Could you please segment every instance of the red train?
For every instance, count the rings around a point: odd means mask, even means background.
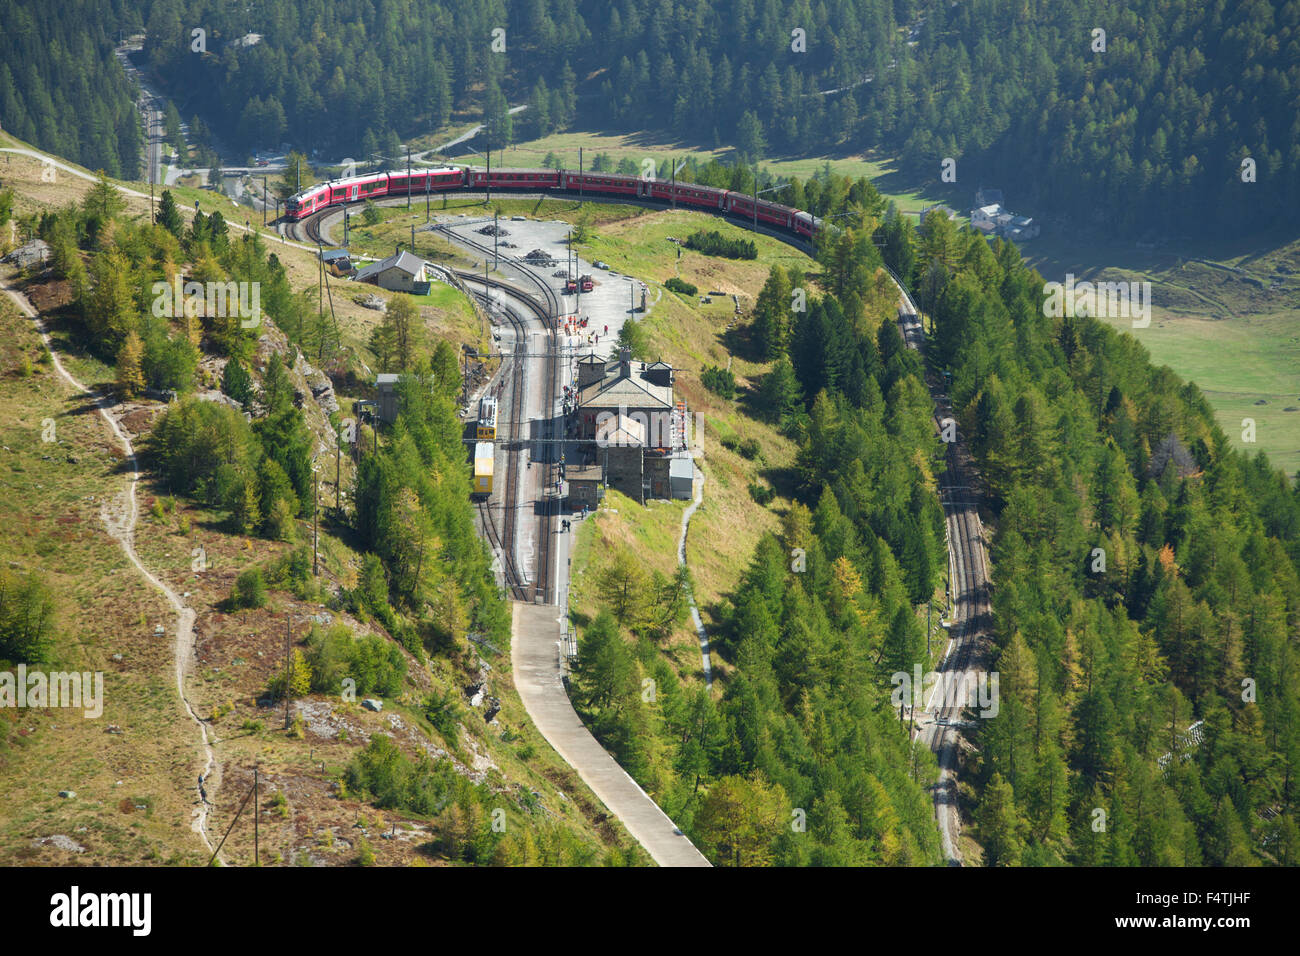
[[[383,196],[465,189],[520,190],[534,192],[540,190],[585,194],[626,196],[696,208],[732,216],[744,223],[756,220],[811,239],[822,226],[821,221],[806,212],[739,192],[688,183],[680,183],[615,174],[543,169],[497,169],[490,171],[458,167],[444,167],[410,172],[378,173],[333,181],[308,188],[286,201],[285,217],[296,222],[328,206],[364,201]]]

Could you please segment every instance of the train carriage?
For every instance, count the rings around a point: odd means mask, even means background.
[[[728,193],[726,209],[731,213],[748,218],[752,221],[755,216],[755,206],[757,206],[757,218],[759,222],[787,229],[793,229],[795,216],[798,210],[776,203],[763,200],[755,201],[752,195],[732,191]]]
[[[329,205],[334,205],[367,200],[388,194],[388,175],[383,173],[370,175],[332,181],[328,184],[330,192]]]
[[[426,191],[436,192],[463,187],[465,180],[465,170],[460,167],[438,167],[429,169],[414,169],[408,174],[405,170],[388,174],[388,195],[422,194]]]
[[[487,186],[502,190],[512,189],[527,190],[550,189],[556,188],[560,182],[560,174],[557,170],[543,169],[505,169],[493,170],[490,174],[485,170],[474,169],[469,171],[469,186],[480,188]]]
[[[640,195],[642,180],[635,176],[608,174],[579,173],[571,171],[565,171],[559,175],[559,188],[573,191],[588,190],[593,192],[626,195]]]
[[[476,430],[476,437],[481,441],[495,441],[497,433],[498,401],[496,397],[488,396],[482,399],[480,403],[479,414]]]
[[[286,200],[285,215],[292,220],[299,220],[329,205],[329,189],[327,185],[312,186]]]
[[[374,174],[314,185],[285,201],[285,218],[297,222],[330,206],[368,200],[386,195],[403,195],[462,188],[534,191],[561,190],[611,196],[638,197],[728,214],[740,220],[754,220],[757,205],[757,219],[766,225],[788,230],[806,238],[814,238],[824,224],[808,213],[774,202],[754,199],[751,195],[708,186],[603,173],[583,173],[567,170],[501,168],[491,171],[450,166],[427,169]]]
[[[479,442],[474,445],[474,454],[471,493],[477,496],[491,496],[493,489],[495,458],[495,445],[491,442]]]

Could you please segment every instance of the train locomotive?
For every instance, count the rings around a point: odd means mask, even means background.
[[[624,197],[694,208],[734,217],[743,223],[758,222],[810,239],[823,227],[820,220],[806,212],[740,192],[690,183],[681,183],[616,174],[544,169],[483,169],[449,166],[408,172],[377,173],[326,182],[307,188],[286,200],[284,218],[297,222],[327,207],[375,199],[384,196],[432,193],[454,190],[549,191],[566,194]]]

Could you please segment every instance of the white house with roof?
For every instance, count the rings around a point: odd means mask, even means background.
[[[418,294],[426,294],[429,287],[428,269],[424,261],[404,250],[377,262],[373,263],[358,271],[355,280],[363,282],[372,282],[385,289]]]
[[[999,203],[993,203],[972,209],[970,215],[972,227],[988,235],[995,235],[1012,240],[1023,240],[1039,235],[1039,228],[1032,218],[1013,214]]]

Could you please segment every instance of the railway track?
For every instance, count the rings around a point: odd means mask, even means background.
[[[558,389],[558,339],[555,327],[560,310],[559,297],[547,282],[524,263],[511,257],[499,257],[498,261],[506,263],[542,293],[541,300],[509,282],[455,269],[462,281],[502,291],[526,305],[540,321],[547,335],[543,373],[545,385],[542,415],[539,421],[542,439],[556,438],[559,425],[552,414]],[[554,603],[557,592],[555,577],[555,551],[552,542],[559,501],[558,496],[548,496],[547,491],[558,477],[558,463],[554,460],[556,444],[544,440],[541,444],[541,488],[542,506],[537,516],[535,573],[531,591],[518,580],[512,590],[517,599],[543,603]],[[516,431],[525,414],[526,404],[523,370],[527,365],[528,337],[525,325],[511,309],[504,310],[516,329],[515,384],[513,388],[510,447],[514,448],[521,441]],[[521,446],[510,455],[507,467],[507,502],[516,503],[519,473],[518,458],[529,451]],[[457,234],[455,240],[487,256],[493,251],[484,244]],[[518,533],[519,520],[506,522],[506,534],[513,536]]]
[[[933,790],[937,818],[948,862],[953,865],[962,865],[958,841],[960,818],[957,805],[957,753],[961,731],[953,724],[964,719],[966,691],[978,641],[990,624],[991,608],[982,526],[978,513],[978,499],[970,483],[971,467],[959,440],[947,446],[947,467],[941,481],[941,496],[948,526],[952,602],[958,626],[954,640],[938,669],[945,676],[935,691],[955,685],[960,693],[942,701],[933,713],[935,720],[930,744],[939,760],[941,775]],[[923,353],[924,333],[916,307],[898,277],[891,272],[909,311],[900,315],[899,322],[906,346]],[[952,411],[941,378],[927,367],[926,379],[934,407],[934,425],[940,434]],[[933,694],[925,709],[935,700]]]
[[[529,578],[526,565],[516,556],[522,523],[528,519],[527,509],[521,509],[518,497],[522,456],[529,454],[525,432],[527,414],[528,325],[515,309],[507,305],[500,309],[515,330],[516,345],[510,364],[510,407],[506,438],[507,456],[505,482],[499,493],[501,520],[491,499],[477,505],[486,538],[499,557],[507,588],[516,600],[545,603],[554,600],[554,549],[551,544],[557,499],[544,496],[554,479],[555,461],[542,461],[542,487],[544,504],[535,529],[536,572]],[[526,308],[552,338],[542,374],[547,388],[542,427],[549,430],[557,427],[551,412],[558,387],[558,365],[553,327],[560,310],[559,297],[549,284],[525,265],[509,256],[498,259],[513,267],[523,280],[537,288],[537,295],[510,282],[464,270],[452,270],[466,286],[480,285],[485,291],[476,294],[489,306],[497,305],[488,292],[495,289]],[[337,211],[338,207],[330,207],[291,225],[294,238],[318,245],[324,245],[321,223],[326,216]],[[488,257],[493,251],[485,245],[458,235],[457,240]],[[542,443],[547,459],[553,457],[551,443]]]
[[[982,529],[968,481],[961,480],[969,470],[955,443],[948,450],[948,468],[943,479],[944,505],[948,523],[953,606],[960,624],[940,669],[965,676],[974,658],[976,642],[988,626],[991,615],[986,561],[982,541]],[[509,588],[516,600],[544,603],[556,601],[554,550],[551,544],[557,499],[546,497],[555,463],[545,461],[542,481],[543,505],[538,518],[539,548],[535,579],[530,587],[517,566],[513,552],[521,516],[517,513],[519,433],[525,401],[526,328],[514,310],[505,310],[517,333],[513,370],[506,496],[509,519],[498,525],[489,502],[478,505],[490,546],[500,549]],[[497,288],[525,304],[542,322],[552,341],[543,371],[547,391],[542,424],[548,431],[556,428],[553,412],[558,376],[558,337],[554,324],[561,312],[559,298],[548,283],[517,259],[496,255],[497,261],[513,268],[542,293],[539,299],[508,282],[457,270],[463,282],[482,284],[486,302],[488,289]],[[941,778],[934,788],[936,815],[948,862],[962,865],[957,840],[961,823],[957,803],[956,757],[960,730],[951,723],[962,718],[963,706],[959,699],[937,710],[931,745],[940,761]],[[899,277],[887,269],[907,307],[907,314],[900,314],[899,323],[906,346],[924,354],[924,334],[915,305]],[[813,243],[801,237],[722,213],[714,213],[813,255]],[[935,408],[935,426],[941,429],[940,409],[948,405],[942,382],[931,369],[926,376]],[[323,245],[320,223],[327,210],[302,221],[309,241]],[[459,234],[454,238],[486,257],[494,253],[491,248]],[[647,204],[630,199],[593,196],[590,201]],[[554,445],[542,443],[549,456]]]
[[[538,517],[535,573],[530,577],[516,557],[522,523],[528,520],[533,509],[519,506],[520,475],[526,470],[520,459],[530,454],[524,429],[527,421],[528,357],[528,326],[512,306],[506,305],[499,310],[515,330],[514,354],[510,362],[509,385],[509,414],[504,423],[506,455],[505,481],[499,497],[503,521],[497,522],[496,507],[491,499],[478,505],[483,527],[490,545],[500,557],[507,588],[517,601],[546,603],[553,589],[552,509],[549,502]],[[513,299],[524,304],[545,326],[549,324],[549,313],[544,305],[511,285],[472,273],[457,271],[458,277],[468,285],[475,284],[484,286],[484,292],[473,292],[487,304],[493,304],[488,289],[503,290]],[[554,395],[555,357],[548,351],[544,376],[549,401]],[[542,478],[544,493],[550,475],[544,472]]]

